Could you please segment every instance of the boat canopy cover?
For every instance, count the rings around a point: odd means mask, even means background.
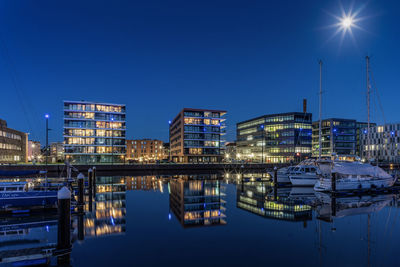
[[[378,166],[373,166],[369,164],[365,163],[353,162],[335,162],[332,171],[333,172],[341,174],[352,175],[364,175],[371,176],[379,178],[391,178],[391,176]]]
[[[17,171],[11,170],[0,170],[0,177],[3,176],[11,177],[26,176],[32,175],[39,174],[43,173],[43,171],[37,170],[21,170]]]

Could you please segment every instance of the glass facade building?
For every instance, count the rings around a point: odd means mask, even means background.
[[[124,162],[126,150],[125,136],[126,130],[126,120],[125,105],[101,103],[81,101],[64,101],[64,148],[65,158],[72,163],[109,163]]]
[[[357,124],[356,120],[346,119],[331,118],[322,120],[322,126],[321,135],[322,139],[321,144],[322,145],[321,154],[322,157],[330,157],[334,153],[339,156],[356,156],[358,151],[357,146]],[[313,157],[319,157],[319,121],[315,121],[317,122],[313,122],[312,141]]]
[[[279,163],[300,162],[311,155],[311,136],[312,114],[308,113],[293,112],[291,113],[284,113],[280,114],[266,115],[249,120],[237,123],[237,133],[236,148],[237,152],[236,159],[249,161],[269,163]]]
[[[223,155],[224,145],[225,141],[222,139],[225,132],[225,117],[226,111],[216,110],[209,110],[184,108],[170,123],[169,133],[170,137],[170,160],[183,163],[192,162],[220,162]]]

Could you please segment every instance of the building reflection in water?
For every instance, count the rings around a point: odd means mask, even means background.
[[[312,206],[305,204],[304,200],[299,198],[294,198],[290,196],[290,192],[291,188],[275,188],[268,186],[262,182],[251,182],[243,184],[237,186],[237,207],[250,212],[267,218],[290,221],[304,221],[312,220]]]
[[[163,192],[162,180],[160,179],[156,176],[136,176],[132,177],[126,177],[126,190],[141,190],[148,191],[150,190]]]
[[[169,193],[170,209],[174,214],[183,227],[205,226],[222,225],[226,224],[225,205],[226,207],[225,194],[225,187],[221,185],[220,181],[215,179],[211,180],[209,176],[199,176],[195,179],[186,175],[182,175],[172,178],[169,184],[170,195]]]
[[[92,205],[93,205],[92,212],[86,212],[84,224],[85,230],[85,236],[100,236],[124,233],[126,229],[126,191],[125,178],[122,176],[99,176],[96,180],[96,189],[95,200]],[[86,201],[87,205],[90,205],[88,201]]]
[[[51,255],[57,241],[57,213],[52,212],[50,213],[23,215],[7,215],[0,218],[0,258],[2,263],[13,263],[17,266],[21,266],[29,264],[45,264],[49,263]]]

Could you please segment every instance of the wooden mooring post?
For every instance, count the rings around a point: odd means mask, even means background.
[[[59,265],[64,265],[68,264],[70,260],[71,244],[71,194],[70,190],[66,187],[62,187],[58,192],[57,196],[58,198],[58,229],[57,248],[55,254],[57,257],[57,261]]]
[[[92,175],[93,191],[93,196],[97,195],[96,194],[96,169],[95,165],[92,169],[92,173],[93,171]]]
[[[79,173],[77,177],[78,187],[78,209],[81,209],[83,213],[84,199],[84,175],[81,173]]]

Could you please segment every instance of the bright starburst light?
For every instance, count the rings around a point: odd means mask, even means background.
[[[328,28],[332,28],[336,29],[332,36],[327,40],[327,42],[331,40],[340,34],[340,41],[339,50],[344,40],[347,35],[350,36],[355,46],[357,47],[357,43],[353,31],[356,29],[366,31],[358,24],[367,17],[360,17],[360,13],[366,6],[365,4],[353,11],[353,4],[351,4],[350,8],[346,11],[340,3],[340,7],[341,15],[335,15],[329,12],[326,12],[337,21],[333,24],[328,26]]]
[[[343,29],[348,29],[352,27],[353,23],[353,19],[350,17],[344,17],[346,18],[342,18],[341,23],[341,27],[345,28]]]

